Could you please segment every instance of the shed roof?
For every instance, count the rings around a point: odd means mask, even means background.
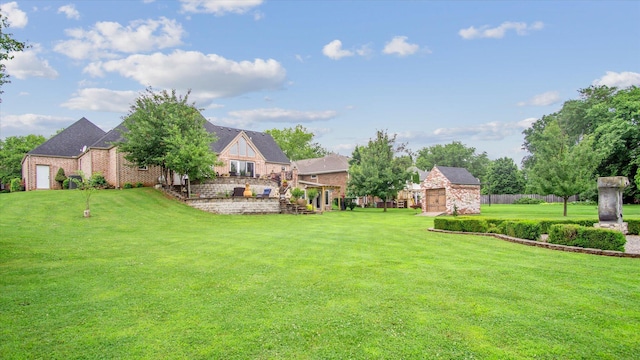
[[[104,131],[83,117],[68,127],[28,153],[32,155],[41,155],[54,156],[73,157],[78,156],[83,153],[84,148],[90,146],[106,134]]]
[[[349,168],[348,157],[337,154],[330,154],[321,158],[306,159],[295,161],[292,164],[298,168],[298,174],[303,175],[307,175],[338,172],[346,172]]]
[[[436,168],[449,180],[451,184],[464,185],[480,185],[480,181],[475,177],[465,168],[454,167],[434,166]]]

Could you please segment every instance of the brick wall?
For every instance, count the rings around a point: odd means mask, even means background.
[[[36,190],[37,186],[36,171],[36,165],[46,165],[50,167],[49,172],[50,183],[49,185],[51,189],[62,189],[59,183],[54,180],[59,168],[63,168],[67,177],[70,175],[76,174],[78,169],[77,164],[77,159],[73,158],[59,157],[52,157],[32,155],[27,155],[24,160],[22,165],[23,178],[25,182],[25,190]]]
[[[158,183],[158,179],[162,174],[161,168],[156,166],[150,166],[145,170],[140,168],[124,159],[124,154],[116,151],[117,161],[117,182],[120,186],[113,184],[117,187],[123,187],[125,183],[130,183],[134,185],[140,182],[146,186],[153,186]]]

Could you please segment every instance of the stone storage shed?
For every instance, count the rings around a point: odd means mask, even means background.
[[[476,178],[467,170],[463,168],[454,167],[434,166],[421,185],[423,198],[422,205],[422,213],[442,213],[452,215],[456,209],[458,214],[480,214],[480,208],[481,199],[480,188],[480,181]]]

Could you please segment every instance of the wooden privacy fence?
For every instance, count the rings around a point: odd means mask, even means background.
[[[532,198],[541,199],[548,203],[562,203],[564,198],[554,195],[548,195],[544,196],[535,194],[493,194],[491,195],[481,195],[481,204],[513,204],[517,200],[524,197]],[[575,195],[568,199],[569,202],[577,201],[579,196]]]

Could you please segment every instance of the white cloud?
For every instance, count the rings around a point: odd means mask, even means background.
[[[354,55],[354,52],[352,51],[342,49],[342,42],[336,39],[332,41],[324,46],[322,51],[324,55],[334,60],[338,60],[344,57],[349,57]]]
[[[80,90],[70,99],[60,106],[75,110],[85,110],[109,112],[125,113],[129,111],[130,106],[139,95],[137,91],[118,91],[101,88],[86,88]]]
[[[18,3],[14,1],[15,2],[11,2],[0,4],[0,12],[6,17],[8,22],[11,27],[19,28],[23,28],[27,25],[28,21],[27,14],[23,11],[19,9]]]
[[[332,119],[337,116],[337,112],[332,110],[318,111],[304,111],[274,108],[263,108],[261,109],[243,110],[233,111],[229,112],[227,117],[223,118],[209,118],[211,122],[216,124],[242,128],[252,127],[259,123],[269,122],[298,124],[301,123],[310,123],[320,121],[324,121]]]
[[[6,69],[7,73],[18,79],[24,79],[32,77],[40,77],[53,79],[58,77],[58,72],[50,66],[47,60],[43,60],[37,56],[42,51],[40,44],[34,43],[31,48],[26,49],[22,52],[10,53],[15,57],[11,60],[5,62]]]
[[[94,75],[98,75],[102,72],[113,72],[137,81],[143,86],[151,86],[158,88],[183,90],[192,89],[194,99],[202,100],[237,96],[249,92],[276,89],[282,86],[286,78],[286,72],[280,63],[272,59],[236,62],[214,54],[204,54],[199,52],[177,50],[170,54],[155,53],[150,55],[132,55],[123,59],[92,63],[85,68],[85,72]]]
[[[544,28],[544,24],[541,22],[534,22],[533,24],[529,25],[523,22],[504,22],[499,27],[491,28],[487,25],[477,28],[473,26],[466,29],[459,30],[458,34],[463,38],[469,40],[469,39],[484,38],[503,38],[508,30],[515,30],[516,34],[521,36],[527,34],[531,31],[536,31]]]
[[[402,57],[414,54],[419,50],[419,45],[407,43],[407,36],[395,36],[391,41],[387,42],[383,50],[383,53],[388,54],[395,54]]]
[[[61,127],[69,124],[74,119],[67,117],[63,117],[47,115],[34,114],[28,113],[30,114],[13,115],[9,114],[1,114],[2,122],[0,122],[0,128],[3,136],[11,136],[28,133],[46,135],[52,134]]]
[[[558,91],[551,91],[536,95],[530,99],[526,101],[520,102],[516,105],[521,106],[547,106],[555,104],[560,101],[560,95]]]
[[[251,9],[260,5],[264,1],[260,0],[179,0],[182,4],[181,8],[183,12],[192,13],[210,13],[221,16],[227,13],[243,14]]]
[[[337,117],[337,112],[332,110],[318,111],[302,111],[277,108],[261,108],[263,109],[242,110],[229,112],[229,115],[234,118],[239,118],[247,120],[252,123],[267,122],[294,123],[308,123],[318,121],[324,121]]]
[[[126,27],[116,22],[97,22],[91,29],[87,30],[78,28],[65,30],[66,34],[73,39],[59,42],[55,45],[54,50],[74,59],[103,58],[113,58],[117,56],[113,53],[132,53],[145,52],[178,46],[183,43],[181,39],[185,32],[180,24],[173,20],[162,17],[157,20],[150,19],[133,21]]]
[[[634,85],[636,86],[640,86],[640,73],[632,72],[624,72],[618,73],[610,71],[607,71],[605,75],[600,78],[593,81],[592,85],[599,86],[605,85],[609,87],[627,88]]]
[[[80,14],[75,7],[76,6],[72,4],[69,4],[59,7],[57,13],[64,13],[68,19],[74,19],[78,20],[80,18]]]
[[[529,118],[516,122],[490,122],[486,123],[461,127],[445,128],[439,128],[431,132],[425,132],[415,131],[398,133],[398,140],[403,141],[415,141],[429,143],[445,142],[467,138],[475,140],[492,141],[501,140],[509,136],[519,134],[525,129],[531,126],[536,120],[535,118]]]

